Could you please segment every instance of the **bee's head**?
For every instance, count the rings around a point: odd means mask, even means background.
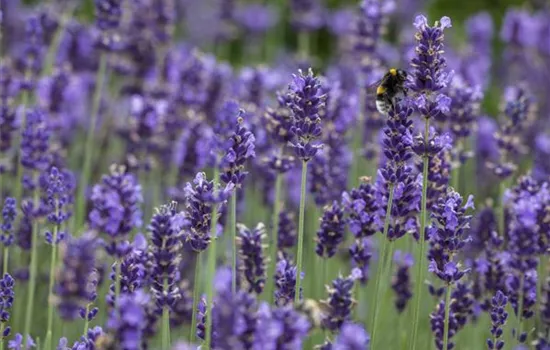
[[[398,82],[403,82],[407,80],[407,73],[405,70],[392,68],[391,70],[390,68],[390,74],[394,77],[395,77]]]
[[[396,72],[397,78],[401,81],[403,82],[407,80],[407,72],[405,70],[399,69]]]

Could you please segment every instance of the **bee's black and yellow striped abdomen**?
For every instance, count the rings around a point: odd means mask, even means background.
[[[399,94],[407,94],[404,85],[406,78],[406,72],[402,70],[391,68],[384,76],[377,87],[376,92],[376,105],[377,109],[380,113],[387,114],[393,106],[393,102],[395,97]]]

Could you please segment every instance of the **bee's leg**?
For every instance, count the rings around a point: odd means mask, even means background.
[[[394,110],[394,106],[393,99],[386,95],[385,97],[386,103],[390,106],[390,110]]]

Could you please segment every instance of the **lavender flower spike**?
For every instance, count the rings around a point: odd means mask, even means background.
[[[297,157],[306,162],[313,158],[322,146],[320,142],[315,142],[321,135],[322,131],[320,113],[325,103],[326,96],[323,92],[319,79],[314,76],[313,72],[310,68],[306,76],[300,69],[298,75],[293,75],[293,81],[289,87],[288,97],[290,101],[289,105],[293,114],[293,122],[290,131],[294,135],[294,139],[291,144],[295,151]]]
[[[219,178],[226,183],[232,183],[238,188],[243,182],[248,172],[243,170],[246,161],[255,156],[255,137],[243,124],[244,122],[242,116],[239,115],[237,119],[237,123],[235,131],[229,140],[230,145],[225,154],[221,160],[222,172]]]
[[[2,211],[2,223],[0,226],[0,230],[1,234],[0,238],[0,242],[6,247],[10,246],[14,240],[14,223],[16,218],[17,212],[16,200],[12,197],[7,197],[4,202],[4,205]]]
[[[332,346],[331,350],[368,350],[370,347],[370,338],[364,328],[359,325],[351,323],[346,323],[341,327],[339,335],[336,338]]]
[[[275,300],[276,305],[281,306],[289,304],[293,302],[295,298],[295,287],[297,275],[297,270],[296,266],[293,266],[288,260],[284,259],[279,260],[276,266],[276,273],[275,277],[276,281]],[[300,299],[302,294],[302,290],[300,290]],[[300,276],[300,278],[303,278],[303,272]]]
[[[2,332],[0,335],[0,338],[5,338],[11,333],[11,328],[7,324],[10,318],[10,310],[13,304],[15,295],[14,290],[14,286],[15,282],[10,274],[6,273],[0,281],[0,320]]]
[[[504,341],[500,339],[503,334],[503,327],[507,320],[508,314],[505,309],[508,299],[499,289],[496,294],[492,299],[491,304],[492,307],[490,317],[491,315],[492,326],[491,330],[492,338],[487,340],[487,345],[489,350],[500,350],[504,348]]]
[[[353,306],[356,302],[352,297],[352,293],[354,285],[354,278],[351,276],[344,278],[340,276],[332,282],[332,287],[326,286],[327,290],[329,293],[329,298],[322,303],[328,307],[329,311],[323,321],[323,326],[332,331],[338,330],[344,323],[350,319]]]
[[[237,239],[239,246],[239,254],[245,279],[248,285],[248,292],[251,293],[253,292],[258,294],[262,292],[266,281],[266,263],[264,253],[266,247],[262,242],[266,237],[264,224],[259,223],[253,231],[249,230],[244,224],[238,224],[238,229],[239,231]]]
[[[317,234],[316,254],[324,258],[329,258],[335,255],[338,247],[344,240],[344,234],[346,222],[344,218],[344,211],[338,202],[334,201],[331,206],[326,206],[321,221],[321,226]]]

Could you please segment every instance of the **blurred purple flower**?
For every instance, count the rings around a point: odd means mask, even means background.
[[[344,323],[351,319],[352,310],[356,302],[352,297],[354,282],[355,282],[353,276],[345,277],[340,276],[332,281],[332,286],[326,286],[329,295],[327,299],[322,301],[328,310],[324,316],[323,321],[323,327],[324,327],[332,331],[336,331],[340,329]]]
[[[289,350],[302,348],[303,343],[308,334],[310,328],[310,324],[306,317],[293,309],[290,305],[272,309],[266,302],[260,305],[258,312],[258,321],[254,338],[253,348],[269,350]]]
[[[138,183],[134,175],[127,173],[125,168],[115,165],[110,168],[110,174],[102,177],[101,182],[93,186],[91,197],[92,205],[92,209],[88,217],[90,227],[106,234],[108,239],[105,243],[105,248],[108,254],[119,258],[128,253],[129,244],[128,241],[129,235],[133,229],[140,227],[142,223],[142,213],[140,207],[143,200],[141,191],[141,187]]]
[[[117,299],[115,308],[110,313],[106,325],[110,335],[112,335],[115,347],[128,350],[137,350],[141,349],[143,332],[143,320],[145,317],[144,305],[148,302],[148,295],[141,290],[131,294],[123,294]]]
[[[247,292],[259,294],[263,291],[266,279],[266,271],[265,246],[263,242],[266,238],[265,228],[263,224],[259,223],[253,230],[249,230],[244,224],[238,224],[238,234],[237,241],[239,245],[239,254],[242,272],[248,285]]]
[[[396,294],[395,305],[398,312],[401,313],[405,310],[408,301],[412,296],[412,288],[410,274],[410,269],[413,265],[414,261],[412,255],[408,253],[404,253],[400,251],[396,251],[393,258],[397,266],[396,273],[392,281],[392,289]]]
[[[362,275],[358,278],[363,285],[367,283],[369,278],[369,273],[370,261],[373,255],[374,248],[372,243],[369,238],[365,237],[357,238],[353,244],[349,247],[349,253],[352,259],[352,266],[357,267]]]
[[[334,201],[331,206],[325,206],[319,230],[318,229],[316,241],[317,242],[315,250],[318,255],[323,258],[328,258],[332,257],[336,254],[338,247],[344,240],[346,221],[344,217],[344,211],[342,207],[338,202]]]
[[[335,339],[333,344],[330,350],[366,350],[370,349],[370,337],[362,326],[352,323],[344,323],[340,330],[340,332]]]
[[[56,283],[54,287],[54,293],[58,299],[56,303],[61,318],[65,320],[73,320],[78,317],[80,309],[84,307],[90,299],[89,281],[95,271],[96,257],[95,258],[97,245],[96,238],[89,235],[85,235],[77,239],[73,238],[69,239],[62,247],[62,267],[58,270],[56,278]]]
[[[0,233],[1,231],[0,242],[5,246],[3,247],[8,247],[13,244],[14,238],[14,226],[15,220],[17,216],[17,210],[16,199],[12,197],[7,197],[4,202],[2,210],[2,223],[0,226]]]

